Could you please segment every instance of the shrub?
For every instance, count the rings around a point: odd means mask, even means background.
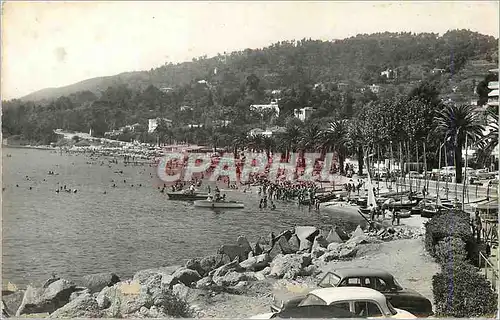
[[[442,265],[442,271],[433,276],[433,293],[435,301],[435,306],[436,316],[457,317],[465,317],[494,316],[497,308],[497,294],[492,290],[491,285],[483,275],[478,273],[476,268],[469,264],[463,261],[450,263]]]
[[[437,262],[441,264],[445,264],[450,261],[452,262],[465,261],[467,257],[466,256],[466,243],[462,239],[452,236],[451,237],[447,237],[437,243],[434,248],[433,254]]]
[[[188,302],[181,298],[175,294],[170,290],[163,287],[161,294],[159,298],[155,299],[155,305],[163,307],[167,314],[176,318],[189,318],[193,316],[193,312]]]
[[[457,210],[451,210],[434,217],[427,222],[425,226],[426,230],[425,241],[425,245],[426,249],[431,255],[435,256],[434,250],[438,242],[448,237],[455,237],[461,239],[466,245],[466,249],[473,241],[473,237],[469,221],[469,216],[467,213]]]

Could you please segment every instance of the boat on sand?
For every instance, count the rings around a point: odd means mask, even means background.
[[[242,202],[234,201],[218,200],[220,201],[202,200],[198,200],[193,202],[195,207],[211,208],[232,208],[237,209],[244,208],[244,204]]]

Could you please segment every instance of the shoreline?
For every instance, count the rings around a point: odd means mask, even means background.
[[[403,286],[416,290],[433,302],[432,289],[432,275],[439,271],[439,267],[425,252],[422,234],[417,233],[423,229],[423,218],[413,217],[402,221],[412,219],[412,223],[393,228],[402,232],[417,232],[408,238],[385,241],[376,240],[372,235],[364,233],[368,243],[355,245],[355,256],[346,259],[327,261],[323,258],[329,251],[323,247],[324,254],[318,256],[313,246],[310,253],[301,253],[281,254],[266,263],[267,267],[260,271],[240,271],[229,271],[221,287],[203,286],[199,284],[208,276],[196,276],[197,280],[190,285],[181,281],[174,282],[173,278],[180,272],[195,272],[197,261],[203,261],[202,258],[192,258],[181,266],[165,266],[136,271],[134,275],[110,284],[92,294],[96,300],[105,290],[129,288],[131,296],[139,296],[143,288],[147,288],[158,274],[162,283],[169,281],[171,291],[186,300],[195,311],[197,317],[212,317],[216,318],[235,317],[247,317],[268,311],[274,294],[282,294],[284,289],[289,293],[299,287],[312,289],[325,271],[343,267],[367,267],[385,269],[394,275]],[[311,270],[302,276],[298,274],[291,279],[269,275],[270,269],[275,270],[274,262],[282,257],[300,257],[305,255],[311,257]],[[7,297],[16,295],[20,306],[26,293],[32,290],[29,286],[26,291],[20,290],[9,295]],[[87,293],[88,289],[79,292],[75,290],[72,295],[76,300]],[[226,264],[213,270],[223,269],[231,264],[229,259]],[[249,259],[241,261],[238,265],[245,265]],[[82,275],[82,279],[96,275]],[[138,312],[126,316],[137,317]],[[208,277],[213,282],[215,274]],[[344,245],[357,237],[353,236]],[[252,245],[252,251],[258,249]],[[323,229],[319,234],[325,234]],[[277,238],[286,233],[282,232]],[[82,286],[89,288],[88,284]],[[240,237],[236,243],[240,243]],[[223,274],[220,279],[224,279]],[[81,286],[81,282],[76,282]]]

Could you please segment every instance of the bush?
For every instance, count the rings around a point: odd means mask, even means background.
[[[477,269],[471,265],[465,262],[450,262],[441,266],[443,271],[433,276],[433,293],[435,301],[435,311],[436,316],[456,317],[494,317],[497,309],[497,294],[492,290],[491,285],[483,275],[478,273]]]
[[[462,239],[452,236],[451,237],[447,237],[437,243],[434,248],[433,254],[437,262],[441,264],[445,264],[448,262],[452,262],[465,261],[467,257],[466,254],[466,243]]]
[[[461,239],[466,245],[467,249],[473,241],[473,237],[469,221],[469,214],[458,210],[451,210],[438,215],[429,220],[426,224],[425,247],[428,252],[435,257],[434,251],[437,244],[441,241],[448,237],[455,237]]]
[[[170,290],[162,287],[161,295],[155,300],[155,305],[163,307],[167,314],[176,318],[188,318],[193,317],[193,312],[188,302],[181,298],[175,294]]]

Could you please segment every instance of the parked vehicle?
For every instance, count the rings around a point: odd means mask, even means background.
[[[334,310],[343,309],[353,314],[356,318],[360,317],[375,318],[402,318],[406,319],[415,318],[417,317],[410,312],[394,307],[385,295],[378,291],[367,287],[349,287],[332,287],[317,289],[310,292],[306,295],[301,297],[299,302],[292,306],[288,306],[274,312],[253,317],[250,319],[266,319],[277,318],[279,314],[286,313],[286,310],[295,310],[309,306],[323,306],[335,308]],[[299,317],[310,318],[304,311]],[[334,314],[327,318],[337,318]]]
[[[413,290],[404,288],[400,285],[392,275],[386,271],[368,268],[342,268],[327,273],[319,283],[318,286],[323,288],[336,287],[363,287],[376,290],[383,294],[391,303],[394,307],[404,309],[419,317],[426,317],[433,314],[431,302],[419,293]],[[299,305],[305,296],[301,295],[288,300],[287,302],[279,301],[275,296],[271,310],[274,312],[279,312],[284,309]]]

